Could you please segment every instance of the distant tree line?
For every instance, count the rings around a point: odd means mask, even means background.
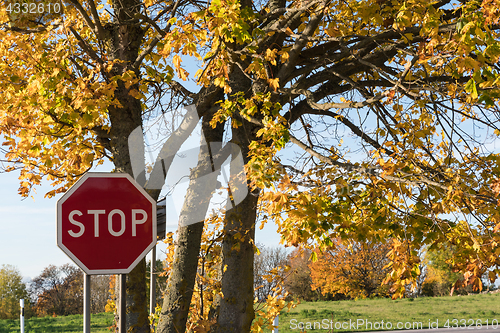
[[[20,315],[20,299],[25,299],[25,314],[27,318],[34,316],[63,316],[83,313],[83,272],[75,266],[70,264],[65,264],[60,266],[50,265],[43,269],[41,273],[30,281],[24,281],[20,271],[12,265],[0,265],[0,319],[17,319]],[[115,311],[115,275],[91,275],[91,313],[111,312]],[[155,271],[157,275],[156,282],[157,304],[160,304],[162,296],[166,289],[167,276],[165,276],[162,260],[157,260]],[[147,266],[147,278],[148,286],[147,293],[149,298],[149,284],[150,262]]]
[[[9,265],[2,265],[0,272],[0,319],[9,319],[18,318],[20,314],[19,299],[25,299],[25,316],[62,316],[74,314],[81,314],[83,310],[83,272],[75,266],[68,264],[60,266],[50,265],[43,270],[41,274],[26,283],[22,281],[22,276],[16,267]],[[109,276],[93,275],[91,279],[91,313],[97,313],[104,312],[109,296]]]
[[[268,295],[272,295],[279,279],[270,279],[274,275],[278,275],[283,282],[283,287],[290,297],[298,298],[306,301],[323,300],[336,300],[362,297],[387,296],[389,288],[381,283],[388,271],[384,267],[388,261],[386,255],[388,250],[387,246],[379,244],[353,243],[349,245],[344,245],[336,241],[334,246],[324,251],[303,249],[297,248],[290,252],[278,247],[271,248],[262,246],[258,246],[260,254],[256,255],[254,269],[255,297],[262,301],[266,299]]]
[[[324,300],[336,300],[373,297],[391,297],[391,290],[384,280],[389,271],[388,262],[389,246],[381,243],[353,242],[344,243],[339,240],[333,240],[330,248],[313,250],[299,248],[289,251],[281,247],[266,247],[259,244],[254,264],[255,297],[262,303],[269,297],[274,297],[281,286],[291,297],[307,301]],[[1,265],[0,270],[0,319],[18,318],[20,314],[19,299],[25,299],[25,316],[62,316],[83,313],[83,271],[72,265],[66,264],[61,266],[50,265],[44,269],[40,275],[25,283],[18,269],[10,265]],[[421,256],[420,273],[413,288],[408,285],[405,297],[457,295],[472,293],[472,287],[466,287],[468,277],[455,271],[451,259],[454,248],[444,246],[440,248],[428,248]],[[91,280],[91,313],[97,313],[115,310],[114,276],[92,275]],[[156,263],[157,281],[157,305],[166,290],[167,277],[164,273],[163,264],[159,259]],[[496,288],[490,281],[494,274],[487,271],[483,277],[481,284],[483,289],[492,290]],[[149,277],[150,263],[146,269]]]
[[[456,249],[452,246],[444,246],[427,250],[423,258],[423,264],[426,268],[426,276],[422,284],[421,291],[421,295],[428,296],[466,295],[477,292],[477,290],[473,290],[472,286],[467,284],[468,275],[460,273],[453,267],[453,254]],[[483,291],[490,291],[498,289],[492,281],[495,275],[493,271],[487,270],[483,275],[480,282]]]
[[[283,248],[258,245],[259,252],[255,258],[254,273],[255,297],[264,302],[268,295],[272,295],[279,279],[270,279],[272,275],[277,275],[281,278],[285,290],[291,298],[297,298],[305,301],[353,299],[358,298],[387,297],[393,296],[389,285],[384,282],[390,270],[388,254],[391,250],[389,245],[381,243],[357,242],[352,241],[344,243],[339,240],[333,240],[331,247],[321,250],[313,250],[296,248],[292,251],[287,251]],[[421,254],[420,273],[415,279],[415,283],[407,285],[405,297],[460,295],[474,293],[472,286],[466,286],[467,276],[456,272],[451,260],[454,249],[449,247],[427,249]],[[487,271],[482,278],[481,284],[484,290],[492,290],[496,288],[491,282],[491,278],[494,274]]]

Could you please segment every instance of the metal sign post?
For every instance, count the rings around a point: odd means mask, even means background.
[[[155,274],[156,258],[156,246],[154,246],[151,253],[152,253],[151,258],[150,279],[150,314],[154,315],[156,306],[156,278]]]
[[[91,286],[90,274],[120,274],[119,327],[119,333],[126,333],[126,276],[144,257],[157,244],[157,202],[129,175],[125,173],[86,173],[57,201],[57,245],[85,272],[84,279],[84,333],[90,333],[90,299]],[[154,270],[155,261],[152,266]]]
[[[83,315],[84,322],[83,325],[83,332],[86,333],[90,333],[90,321],[91,323],[90,316],[91,311],[90,307],[91,277],[89,274],[84,273],[84,294]]]
[[[126,274],[120,274],[120,286],[119,291],[120,295],[119,308],[119,333],[126,333]]]

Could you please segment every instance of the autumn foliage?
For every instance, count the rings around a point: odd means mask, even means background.
[[[446,246],[445,248],[428,250],[425,254],[424,259],[427,271],[425,280],[422,287],[422,293],[427,296],[445,296],[453,293],[455,285],[458,286],[463,282],[463,275],[458,272],[453,272],[451,261],[453,249]]]
[[[311,250],[302,248],[296,248],[289,254],[287,263],[290,268],[286,276],[285,283],[285,290],[295,299],[307,301],[319,300],[321,295],[318,291],[313,291],[311,287],[312,282],[311,277],[311,271],[309,267],[311,254]]]
[[[382,283],[388,272],[387,266],[388,262],[387,254],[389,250],[389,246],[385,244],[353,242],[342,242],[336,239],[333,246],[325,251],[316,250],[317,257],[317,261],[310,263],[312,286],[313,290],[319,289],[322,294],[335,294],[339,293],[351,298],[362,298],[388,295],[388,286]]]
[[[2,264],[0,267],[0,319],[17,319],[20,314],[19,300],[24,298],[26,302],[25,305],[26,316],[32,316],[31,306],[28,293],[25,284],[22,280],[22,275],[16,267]]]
[[[83,272],[75,266],[66,264],[59,267],[50,265],[44,269],[40,275],[34,278],[30,285],[30,290],[36,300],[34,306],[34,310],[38,316],[79,314],[83,313]]]

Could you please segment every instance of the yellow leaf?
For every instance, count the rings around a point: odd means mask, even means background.
[[[496,276],[495,272],[491,271],[488,273],[489,277],[491,283],[494,283],[496,279]]]
[[[267,49],[266,52],[265,59],[271,63],[271,64],[275,66],[276,64],[276,58],[277,50],[275,49]]]
[[[174,55],[172,61],[174,65],[175,68],[179,70],[180,69],[180,65],[182,61],[181,57],[178,55]]]
[[[279,87],[279,78],[274,78],[276,79],[268,79],[268,82],[271,87],[276,92]]]
[[[281,54],[281,61],[284,62],[288,61],[289,57],[289,53],[288,52],[282,51]]]

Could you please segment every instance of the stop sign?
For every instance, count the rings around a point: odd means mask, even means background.
[[[57,245],[83,270],[88,274],[128,274],[136,265],[152,248],[156,243],[156,203],[130,175],[118,173],[87,173],[78,180],[57,202]]]

